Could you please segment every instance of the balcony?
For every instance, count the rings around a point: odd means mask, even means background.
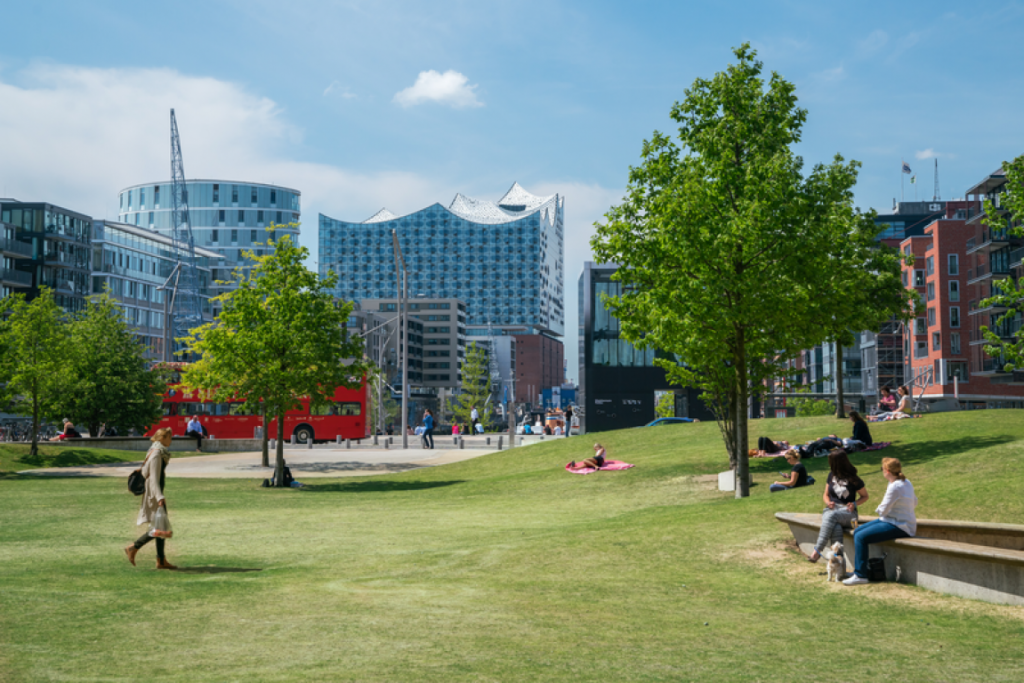
[[[32,277],[31,273],[8,268],[0,268],[0,280],[7,285],[15,287],[30,287],[32,284]]]
[[[968,239],[966,245],[966,254],[968,255],[983,250],[987,250],[993,247],[1004,246],[1009,244],[1009,237],[1006,229],[992,230],[986,227],[982,229],[981,237]]]
[[[29,242],[23,242],[12,239],[0,238],[0,249],[4,254],[12,256],[16,258],[32,258],[33,254],[32,244]]]
[[[1008,268],[1012,270],[1021,266],[1024,265],[1024,247],[1023,247],[1010,251]]]
[[[915,348],[914,353],[914,359],[918,359],[927,358],[929,354],[928,348]]]
[[[979,365],[981,370],[975,370],[973,374],[980,375],[997,375],[1008,374],[1005,370],[1006,361],[1004,359],[994,358],[983,358]]]
[[[968,270],[968,278],[967,285],[973,285],[993,277],[1000,278],[1009,276],[1010,270],[1008,266],[998,264],[994,266],[991,264],[980,264],[975,268]]]

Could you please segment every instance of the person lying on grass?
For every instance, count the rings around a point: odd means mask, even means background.
[[[587,468],[599,469],[605,464],[606,458],[606,452],[603,446],[599,443],[594,444],[595,455],[578,463],[575,460],[570,463],[569,468],[577,470]]]

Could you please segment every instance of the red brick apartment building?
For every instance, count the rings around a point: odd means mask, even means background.
[[[538,397],[544,389],[559,386],[564,382],[564,348],[562,342],[541,334],[515,335],[515,402],[538,402]]]
[[[1010,275],[1013,254],[1019,269],[1022,248],[1003,231],[992,232],[981,223],[980,197],[997,195],[1006,182],[1000,171],[969,190],[967,201],[946,202],[946,215],[926,226],[924,235],[906,238],[900,244],[901,251],[915,256],[913,265],[903,265],[903,283],[919,293],[921,301],[904,338],[905,382],[918,384],[912,392],[927,400],[957,400],[966,408],[1024,407],[1024,374],[1002,372],[1003,362],[986,356],[980,328],[984,324],[994,329],[1003,309],[980,308],[980,302],[990,295],[993,281]],[[1009,337],[1020,325],[1019,315],[1015,325],[999,326],[1000,334]]]

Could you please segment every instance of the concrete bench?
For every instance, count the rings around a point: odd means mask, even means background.
[[[887,556],[885,563],[888,580],[916,585],[939,592],[996,603],[1024,606],[1024,525],[978,523],[961,521],[918,519],[918,536],[871,545],[871,557]],[[775,518],[788,525],[801,551],[809,556],[812,551],[820,529],[821,514],[778,512]],[[844,538],[848,569],[852,571],[854,555],[852,534],[846,531]],[[861,516],[861,523],[866,523],[875,517]]]

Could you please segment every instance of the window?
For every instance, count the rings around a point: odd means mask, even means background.
[[[271,190],[270,195],[270,202],[272,206],[276,206],[276,190]]]
[[[277,213],[276,211],[276,222],[277,224],[281,224],[282,218],[282,212],[278,211]]]
[[[236,229],[232,229],[231,232],[231,241],[233,244],[238,242],[238,230]]]
[[[952,332],[950,338],[950,350],[951,354],[955,355],[959,355],[961,353],[960,334],[959,332]]]
[[[947,361],[946,366],[946,379],[950,384],[955,377],[960,382],[967,382],[969,377],[968,370],[968,363],[965,361]]]
[[[908,274],[905,270],[902,273],[902,283],[904,287],[907,287],[909,278],[908,279]]]
[[[219,203],[219,184],[213,184],[213,197],[212,201],[215,203]]]
[[[155,207],[159,208],[160,202],[160,186],[158,185],[154,187],[154,203]]]
[[[955,280],[951,280],[948,284],[949,302],[956,302],[960,301],[960,293],[959,282]]]
[[[244,224],[245,219],[244,212],[243,210],[239,210],[237,216],[237,222],[240,224]]]
[[[930,281],[927,285],[927,301],[933,301],[935,298],[935,284]]]
[[[154,223],[154,212],[150,211],[148,215],[148,223],[150,227],[153,227]]]
[[[212,232],[211,237],[211,241],[216,244],[219,240],[219,232],[217,229],[213,229]]]
[[[255,188],[251,188],[251,204],[256,206],[257,202],[257,189]]]
[[[941,349],[941,334],[938,332],[934,332],[932,335],[932,350],[936,351]]]
[[[232,202],[235,204],[239,203],[238,202],[238,189],[236,185],[232,185]]]
[[[960,311],[958,306],[953,306],[949,308],[949,313],[950,327],[955,328],[960,328]]]
[[[904,246],[904,250],[903,251],[906,256],[910,256],[912,252],[912,248],[911,244],[908,244]]]
[[[935,271],[934,264],[934,256],[929,256],[926,260],[926,267],[927,275],[933,275]]]
[[[927,357],[928,353],[926,341],[916,341],[915,352],[914,357],[918,359]]]
[[[948,275],[959,275],[958,262],[958,254],[948,254]]]
[[[914,270],[914,287],[923,287],[925,284],[925,272],[922,270]]]
[[[263,210],[258,210],[257,213],[257,223],[261,225],[263,224],[264,220],[264,214]]]
[[[224,224],[226,219],[225,214],[225,210],[219,210],[218,213],[218,221],[220,224]]]
[[[139,197],[140,210],[145,208],[145,192],[144,188],[139,190]]]
[[[928,327],[934,326],[936,323],[935,309],[932,307],[927,308]]]
[[[255,243],[258,241],[257,232],[256,230],[251,230],[250,233],[250,241],[251,243]]]

